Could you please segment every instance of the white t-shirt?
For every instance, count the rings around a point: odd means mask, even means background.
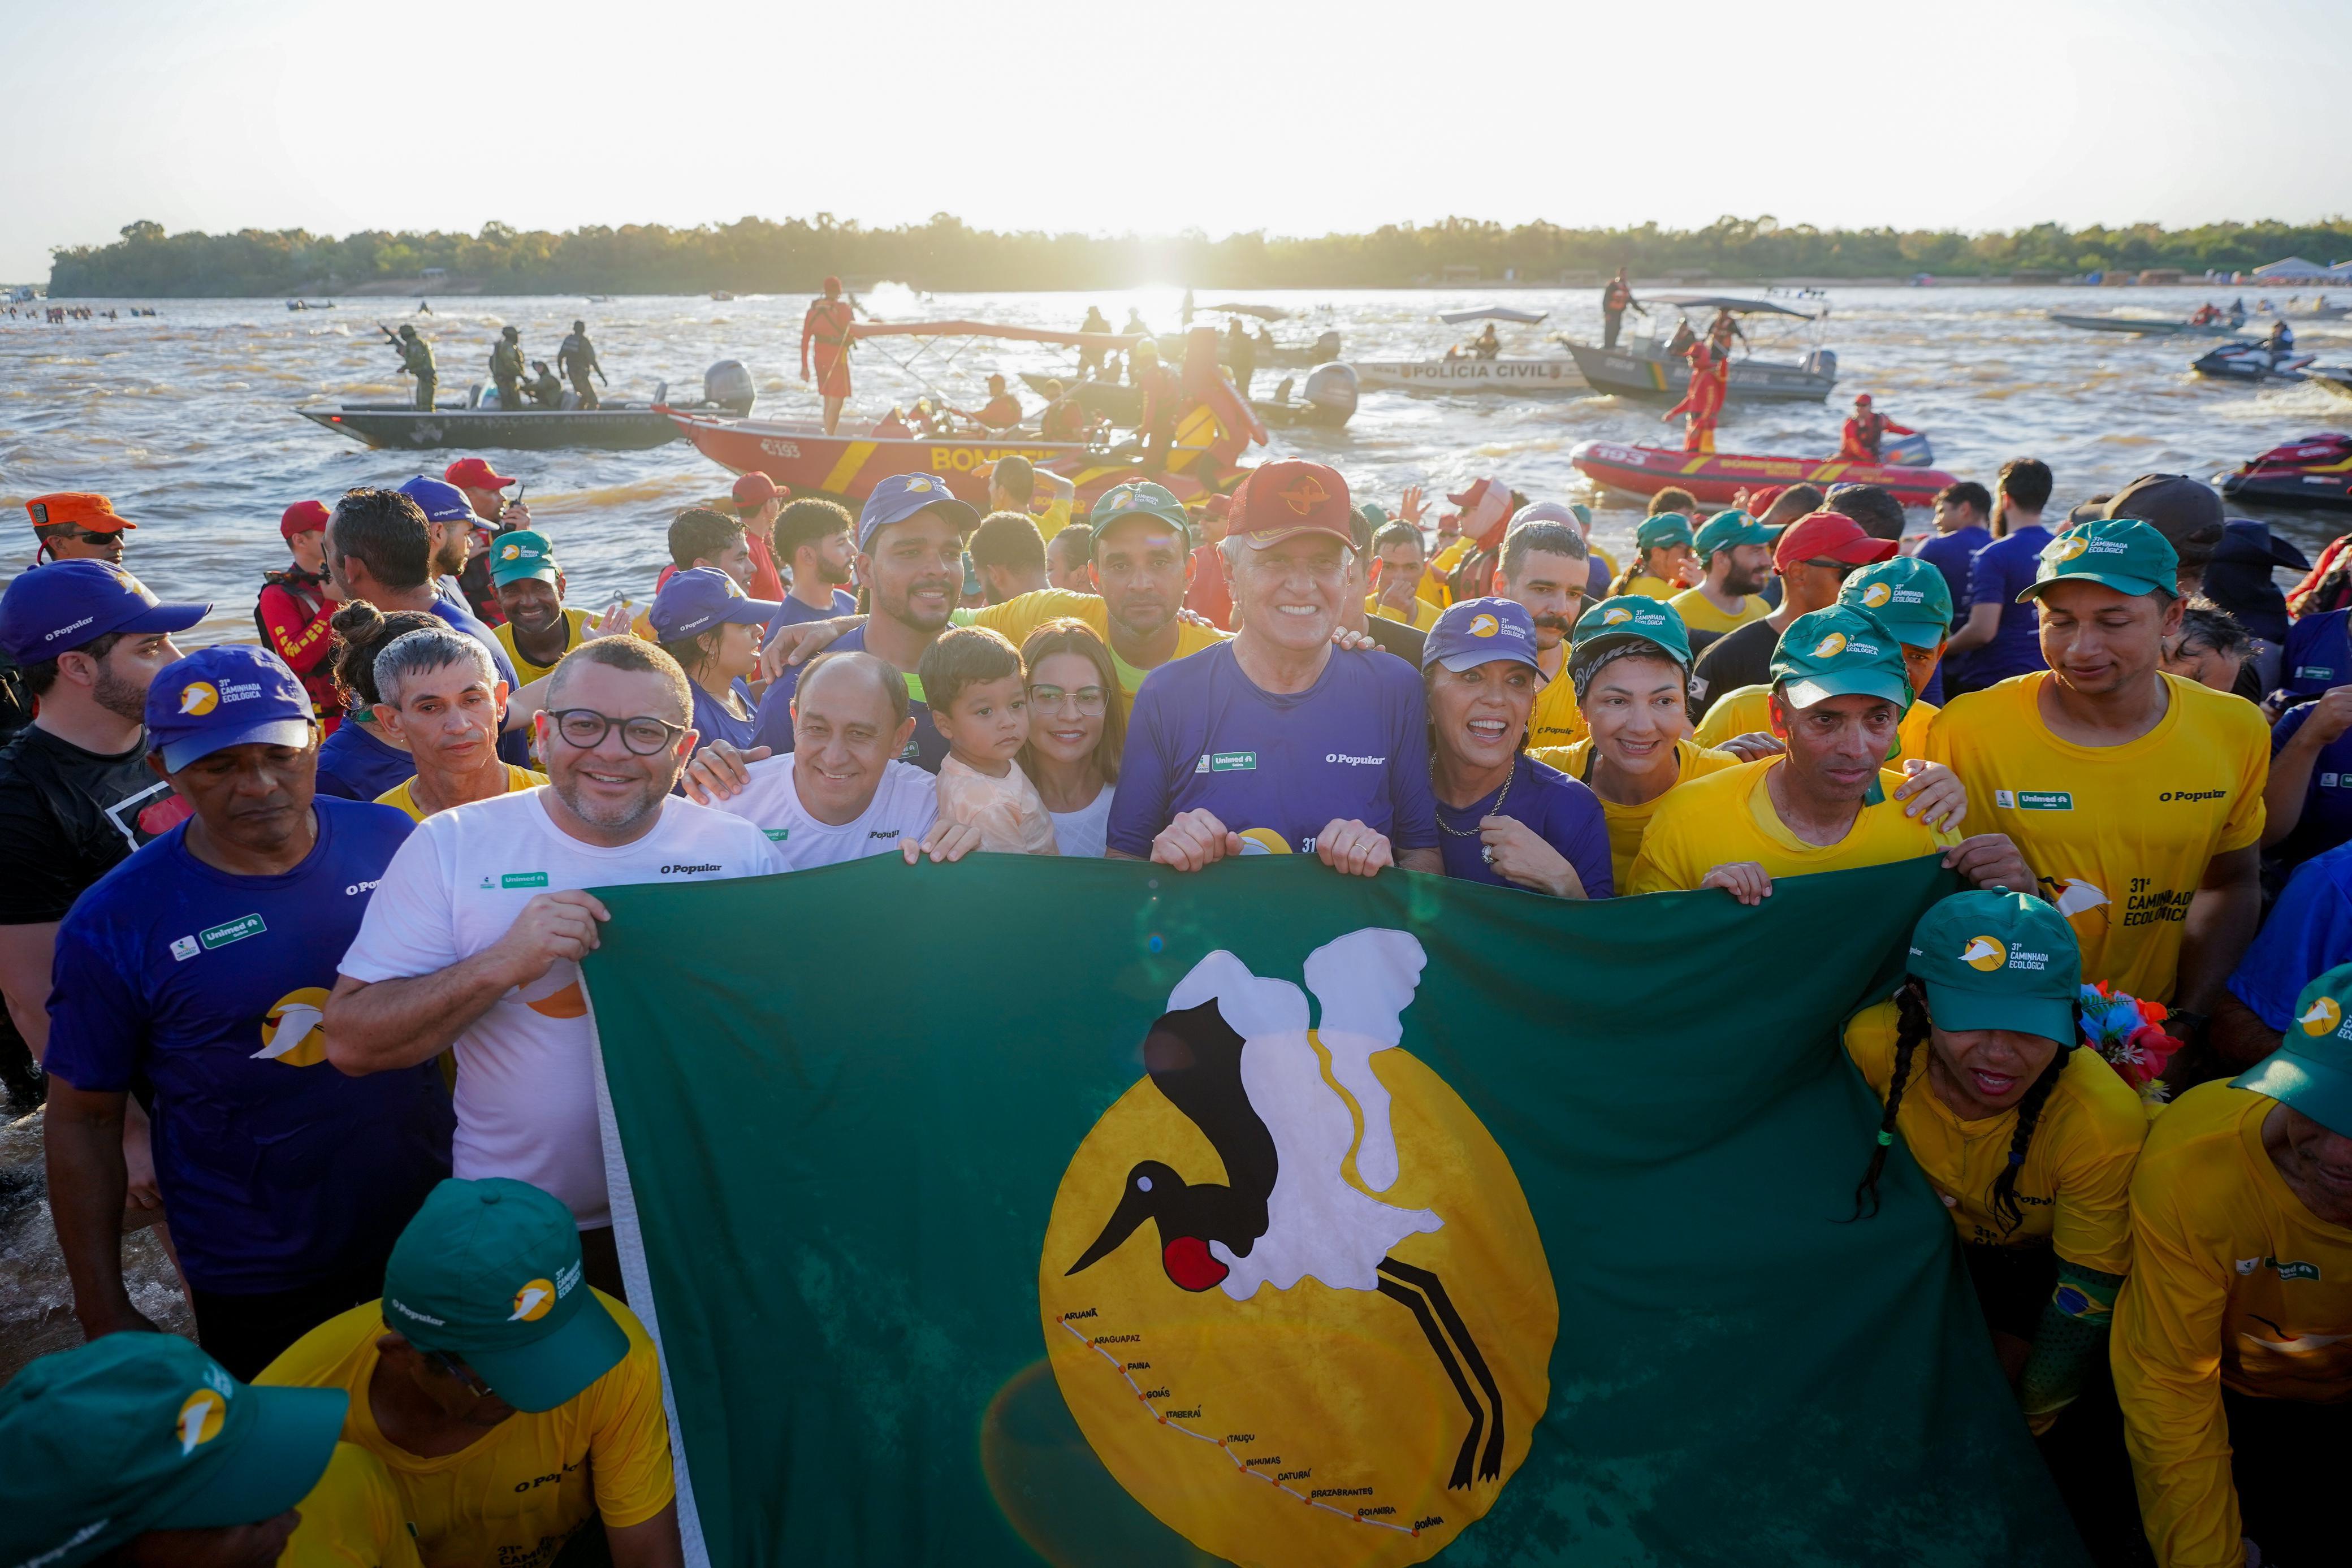
[[[1051,812],[1059,855],[1066,857],[1101,858],[1106,852],[1108,820],[1116,789],[1108,783],[1089,804],[1073,812]]]
[[[625,846],[601,849],[572,839],[549,818],[541,787],[470,803],[427,817],[395,853],[378,885],[340,972],[369,983],[432,974],[484,951],[505,935],[529,901],[541,893],[640,883],[720,880],[782,871],[774,848],[750,824],[681,799],[665,798],[661,820],[650,833]],[[457,1178],[510,1177],[541,1186],[566,1203],[583,1229],[606,1226],[611,1220],[597,1124],[591,1023],[577,965],[562,959],[538,980],[510,990],[457,1037],[453,1169]]]
[[[901,837],[921,841],[937,818],[937,776],[911,764],[892,760],[885,764],[884,775],[866,810],[851,822],[836,826],[818,821],[802,806],[793,779],[793,758],[789,753],[748,765],[748,786],[735,796],[713,802],[714,809],[749,820],[766,833],[786,870],[812,869],[895,851]]]

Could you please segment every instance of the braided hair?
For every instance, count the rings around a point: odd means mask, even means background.
[[[1922,984],[1912,977],[1895,993],[1898,1025],[1892,1071],[1871,1159],[1855,1190],[1854,1219],[1876,1215],[1880,1207],[1878,1186],[1895,1134],[1899,1103],[1911,1080],[1918,1048],[1931,1038],[1931,1022]],[[2022,1212],[2014,1190],[2038,1121],[2063,1071],[2072,1047],[2063,1043],[2017,1105],[2017,1123],[2004,1166],[1991,1185],[1991,1203],[2005,1235],[2022,1222]],[[2080,1006],[2075,1010],[2075,1033],[2081,1035]]]

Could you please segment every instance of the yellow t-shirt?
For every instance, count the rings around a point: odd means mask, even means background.
[[[1538,689],[1530,713],[1528,745],[1532,748],[1566,747],[1583,738],[1590,733],[1577,700],[1574,685],[1567,673],[1563,648],[1562,668]]]
[[[675,1486],[656,1354],[641,1323],[625,1304],[599,1292],[598,1298],[625,1332],[630,1348],[622,1361],[581,1394],[551,1412],[514,1415],[457,1454],[425,1458],[394,1446],[378,1428],[367,1391],[379,1359],[375,1342],[385,1331],[380,1302],[369,1302],[330,1319],[295,1343],[254,1380],[258,1385],[341,1387],[352,1396],[342,1436],[373,1453],[393,1478],[425,1568],[546,1567],[572,1533],[593,1516],[614,1529],[642,1523],[670,1505]]]
[[[2185,915],[2212,856],[2259,842],[2270,747],[2261,710],[2236,695],[2167,674],[2168,710],[2148,734],[2124,746],[2085,748],[2053,736],[2039,714],[2037,693],[2049,673],[2035,672],[1952,700],[1930,729],[1928,756],[1952,767],[1968,790],[1969,831],[2004,833],[2015,841],[2046,896],[2069,918],[2081,942],[2084,982],[2105,981],[2133,996],[2169,1002],[2174,994]]]
[[[1684,591],[1679,583],[1666,581],[1647,573],[1638,573],[1626,581],[1615,596],[1643,596],[1668,603]]]
[[[409,815],[414,821],[422,822],[430,814],[417,803],[413,793],[416,777],[413,777],[376,798],[375,803],[392,806]],[[504,793],[511,793],[541,786],[549,782],[547,775],[510,764],[504,764],[507,779]]]
[[[957,612],[957,624],[977,624],[1001,632],[1018,648],[1038,626],[1052,619],[1069,617],[1082,621],[1109,643],[1109,621],[1106,602],[1098,596],[1054,588],[1022,594],[997,605]],[[1229,633],[1180,620],[1177,625],[1177,643],[1173,658],[1182,658],[1229,639]],[[1112,657],[1118,674],[1122,702],[1130,709],[1134,695],[1150,671],[1129,664],[1114,652]]]
[[[301,1521],[278,1560],[278,1568],[422,1568],[417,1548],[401,1506],[397,1489],[380,1459],[355,1442],[339,1441],[320,1479],[297,1506]]]
[[[2222,1391],[2326,1404],[2352,1400],[2352,1229],[2322,1222],[2292,1193],[2262,1142],[2262,1126],[2276,1101],[2211,1082],[2189,1091],[2154,1120],[2130,1189],[2135,1265],[2116,1305],[2111,1357],[2147,1533],[2166,1568],[2236,1568],[2242,1561],[2241,1517],[2232,1479]]]
[[[1423,580],[1417,591],[1417,596],[1444,609],[1454,601],[1446,581],[1474,547],[1475,541],[1465,536],[1457,538],[1439,551],[1426,565]]]
[[[493,629],[493,633],[511,660],[522,683],[527,685],[550,674],[554,667],[553,664],[541,665],[530,661],[517,649],[511,624],[502,623]],[[567,629],[566,653],[580,645],[583,639],[583,626],[593,618],[583,610],[565,608],[562,612]],[[650,624],[648,621],[639,634],[650,638]]]
[[[1759,685],[1737,688],[1716,699],[1697,726],[1695,737],[1703,746],[1717,747],[1739,735],[1771,732],[1768,701],[1771,687]],[[1912,758],[1927,758],[1927,737],[1939,709],[1934,705],[1916,701],[1897,726],[1898,750],[1889,766]]]
[[[1927,1078],[1931,1045],[1923,1041],[1914,1051],[1895,1124],[1905,1143],[1948,1208],[1964,1241],[1981,1245],[2022,1247],[2050,1244],[2061,1259],[2100,1272],[2126,1274],[2131,1260],[2127,1188],[2148,1122],[2138,1094],[2103,1060],[2087,1049],[2072,1050],[2037,1122],[2013,1188],[2022,1218],[2006,1232],[1992,1200],[1993,1182],[2005,1167],[2018,1121],[2016,1109],[1978,1122],[1962,1120],[1935,1093]],[[1883,1103],[1892,1078],[1899,1024],[1896,1003],[1890,1000],[1862,1011],[1846,1026],[1846,1050]]]
[[[1411,621],[1384,601],[1379,593],[1373,593],[1366,596],[1364,607],[1367,613],[1410,625],[1415,629],[1425,632],[1434,625],[1441,612],[1437,606],[1416,595],[1413,603],[1413,612]]]
[[[1739,765],[1739,759],[1730,753],[1706,749],[1686,739],[1676,741],[1677,784],[1648,801],[1636,805],[1618,804],[1594,791],[1602,807],[1611,847],[1613,886],[1624,893],[1649,824],[1660,807],[1684,783]],[[1569,746],[1529,750],[1530,757],[1591,786],[1596,761],[1596,743],[1588,736]]]
[[[1751,622],[1765,618],[1772,610],[1759,594],[1744,596],[1742,611],[1737,616],[1727,614],[1716,606],[1699,588],[1692,588],[1675,594],[1666,601],[1681,614],[1688,630],[1694,632],[1726,633]]]
[[[1643,841],[1626,891],[1634,894],[1696,889],[1714,866],[1755,862],[1772,878],[1836,871],[1897,862],[1940,852],[1958,842],[1958,836],[1933,829],[1905,814],[1905,805],[1891,799],[1905,776],[1883,769],[1879,779],[1888,799],[1877,805],[1862,807],[1845,836],[1833,845],[1819,846],[1803,841],[1787,828],[1769,801],[1768,774],[1784,760],[1778,756],[1736,766],[1667,792]]]

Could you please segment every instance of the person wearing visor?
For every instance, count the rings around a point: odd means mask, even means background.
[[[1589,786],[1601,804],[1610,845],[1612,890],[1623,893],[1649,822],[1670,790],[1680,783],[1738,765],[1744,758],[1727,751],[1705,749],[1689,740],[1684,706],[1692,658],[1679,613],[1663,601],[1633,596],[1596,603],[1578,621],[1563,672],[1591,733],[1570,745],[1537,748],[1530,757]]]
[[[686,672],[692,685],[693,723],[698,748],[720,740],[743,750],[752,747],[759,709],[746,679],[757,669],[763,626],[781,612],[782,601],[751,599],[728,573],[710,568],[698,568],[675,573],[659,591],[648,614],[658,643]]]
[[[2225,1568],[2259,1561],[2291,1565],[2344,1561],[2343,1463],[2352,1449],[2352,964],[2324,971],[2304,987],[2280,1048],[2247,1073],[2189,1089],[2154,1121],[2131,1183],[2133,1267],[2116,1308],[2112,1364],[2147,1541],[2166,1568]]]
[[[160,1333],[122,1333],[36,1359],[0,1391],[0,1562],[51,1568],[203,1564],[206,1568],[419,1568],[420,1559],[389,1475],[372,1453],[341,1438],[351,1402],[342,1390],[249,1386],[184,1338]]]
[[[1799,617],[1783,636],[1774,667],[1771,725],[1786,750],[1721,772],[1675,794],[1650,826],[1630,881],[1634,893],[1721,888],[1749,906],[1769,896],[1773,877],[1848,869],[1943,852],[1944,862],[1975,886],[2024,889],[2034,883],[2013,843],[1998,834],[1963,840],[1951,831],[1966,815],[1968,802],[1948,769],[1914,762],[1904,772],[1886,768],[1901,717],[1914,699],[1900,646],[1883,624],[1864,612],[1840,606]]]
[[[1950,604],[1948,585],[1933,564],[1915,557],[1896,556],[1854,571],[1839,591],[1838,602],[1867,611],[1894,632],[1902,651],[1909,681],[1916,692],[1935,691],[1949,626],[1935,618]],[[1726,693],[1710,706],[1696,734],[1702,744],[1722,746],[1735,737],[1769,731],[1770,685],[1759,685]],[[1898,727],[1897,762],[1927,757],[1927,734],[1940,708],[1924,695],[1913,703]]]
[[[1450,876],[1523,888],[1561,898],[1604,898],[1612,893],[1608,832],[1600,805],[1590,788],[1525,754],[1531,713],[1546,677],[1538,661],[1535,623],[1526,609],[1509,599],[1496,597],[1458,601],[1437,618],[1425,643],[1422,667],[1429,726],[1431,783],[1444,871]]]
[[[399,1228],[449,1167],[452,1116],[438,1074],[428,1065],[362,1082],[327,1065],[321,1012],[327,988],[386,868],[412,829],[404,816],[380,805],[313,798],[318,740],[307,691],[274,653],[235,643],[201,650],[164,668],[147,693],[149,764],[191,808],[188,821],[135,853],[79,899],[58,930],[49,1015],[47,1135],[51,1206],[79,1321],[89,1336],[154,1327],[131,1301],[121,1275],[122,1124],[131,1090],[146,1086],[158,1179],[204,1346],[234,1374],[248,1377],[315,1322],[372,1295]]]
[[[1727,510],[1710,518],[1693,537],[1693,549],[1703,575],[1697,583],[1668,600],[1681,614],[1696,652],[1701,652],[1717,638],[1768,614],[1770,608],[1760,596],[1772,574],[1772,532],[1742,510]]]
[[[684,1561],[657,1354],[641,1322],[626,1305],[583,1280],[583,1254],[569,1209],[548,1193],[518,1179],[446,1180],[435,1187],[400,1239],[383,1272],[382,1296],[318,1324],[255,1380],[263,1391],[318,1388],[348,1396],[347,1435],[389,1471],[425,1563],[441,1565],[545,1563],[582,1531],[601,1531],[615,1568],[668,1568]]]
[[[1689,518],[1680,512],[1664,512],[1645,517],[1636,531],[1633,563],[1610,585],[1609,596],[1645,596],[1664,603],[1698,583],[1702,578]]]
[[[34,567],[47,562],[89,559],[120,565],[127,547],[126,532],[138,527],[116,512],[109,497],[100,493],[60,492],[34,497],[25,504],[37,542]]]
[[[1876,1140],[1854,1197],[1857,1221],[1877,1214],[1884,1186],[1899,1188],[1911,1176],[1887,1173],[1888,1152],[1898,1136],[1952,1219],[1999,1359],[2069,1501],[2085,1494],[2089,1455],[2119,1456],[2106,1364],[2112,1304],[2133,1262],[2127,1192],[2148,1119],[2138,1093],[2094,1050],[2079,1048],[2080,952],[2070,926],[2050,904],[2029,894],[1974,891],[1947,896],[1921,916],[1910,938],[1907,975],[1894,998],[1858,1013],[1843,1033],[1846,1051],[1883,1105]],[[2126,1487],[2118,1464],[2105,1467],[2105,1491],[2120,1500]],[[2053,1433],[2062,1413],[2085,1394],[2081,1418]]]
[[[2254,935],[2261,913],[2260,862],[2270,739],[2259,707],[2162,670],[2164,642],[2180,624],[2177,552],[2144,520],[2098,520],[2066,528],[2042,549],[2035,579],[2018,597],[2035,605],[2046,668],[1953,699],[1930,731],[1930,756],[1958,771],[1983,823],[2013,838],[2082,942],[2085,979],[2172,1006],[2169,1032],[2201,1048],[2207,1015]]]

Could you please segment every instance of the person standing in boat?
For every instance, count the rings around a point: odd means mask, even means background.
[[[1099,372],[1102,368],[1104,350],[1097,347],[1081,347],[1078,366],[1080,379],[1084,379],[1089,372]],[[1079,329],[1081,332],[1090,334],[1110,334],[1111,325],[1097,306],[1089,306],[1086,317]]]
[[[403,371],[416,378],[415,408],[428,413],[433,409],[438,371],[431,347],[417,332],[413,324],[404,323],[398,330],[395,347],[401,356]]]
[[[575,319],[571,331],[559,346],[558,363],[578,396],[580,409],[592,410],[600,407],[600,401],[592,382],[592,377],[604,378],[604,374],[593,347],[586,334],[584,320]]]
[[[501,329],[500,336],[489,357],[489,368],[501,412],[521,412],[525,405],[520,391],[526,369],[519,340],[519,329],[510,324]]]
[[[1712,329],[1708,340],[1694,340],[1681,353],[1690,363],[1690,379],[1685,397],[1662,416],[1662,423],[1682,413],[1688,416],[1684,451],[1696,454],[1713,454],[1716,422],[1726,397],[1729,364],[1727,357],[1715,349]]]
[[[1256,361],[1256,345],[1243,328],[1240,318],[1230,319],[1224,347],[1226,361],[1234,384],[1245,399],[1249,396]]]
[[[823,426],[827,436],[836,434],[843,406],[851,392],[848,358],[853,311],[837,277],[828,276],[824,281],[822,297],[811,304],[805,316],[801,344],[802,381],[811,381],[811,347],[815,347],[815,384],[823,403]]]
[[[1632,293],[1625,268],[1621,267],[1612,279],[1602,288],[1601,308],[1604,319],[1604,349],[1614,349],[1618,344],[1623,315],[1628,308],[1647,315]]]
[[[1493,361],[1499,357],[1500,346],[1494,322],[1488,321],[1480,335],[1473,340],[1468,347],[1472,357],[1481,361]]]
[[[1853,414],[1844,422],[1840,460],[1877,465],[1881,462],[1881,448],[1884,436],[1889,433],[1906,436],[1916,432],[1894,423],[1874,410],[1871,394],[1865,392],[1855,395]]]

